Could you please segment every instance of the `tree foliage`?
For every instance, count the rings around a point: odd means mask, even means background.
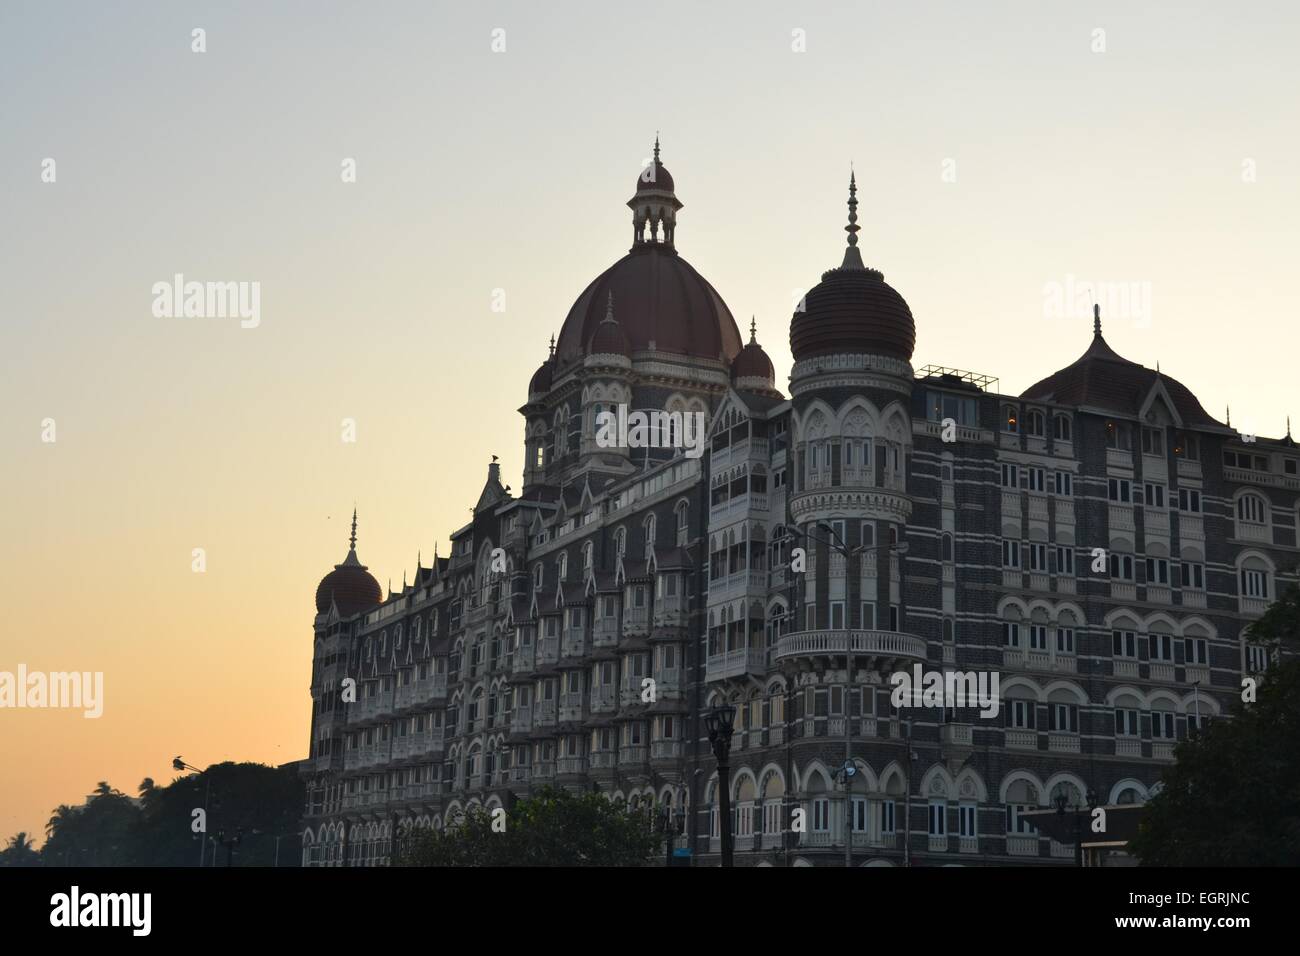
[[[229,762],[210,766],[204,773],[183,776],[162,787],[146,777],[138,788],[139,798],[132,799],[102,780],[82,806],[63,804],[54,810],[46,826],[46,842],[35,855],[39,866],[194,866],[198,864],[199,836],[193,831],[194,811],[207,805],[207,835],[214,836],[223,830],[229,839],[239,833],[241,842],[230,857],[231,866],[270,866],[275,858],[275,837],[281,836],[280,865],[295,866],[301,861],[297,822],[303,805],[304,789],[293,767],[276,768],[258,764]],[[0,855],[0,866],[33,865],[25,852],[7,847]],[[227,850],[217,847],[216,864],[226,866]],[[214,859],[211,845],[205,853],[209,863]],[[10,846],[26,833],[10,839]]]
[[[1213,722],[1204,733],[1190,737],[1176,749],[1176,763],[1163,777],[1164,788],[1147,804],[1147,812],[1130,849],[1144,865],[1183,866],[1300,866],[1300,658],[1282,658],[1265,673],[1253,702],[1235,702],[1230,719]],[[1249,638],[1277,649],[1300,649],[1300,588],[1293,584],[1250,629]]]
[[[630,812],[622,801],[613,802],[599,793],[572,794],[567,791],[548,788],[495,814],[477,807],[440,831],[425,829],[411,831],[399,844],[397,866],[586,866],[605,867],[645,865],[662,843],[662,837],[652,825],[653,815],[645,812]]]

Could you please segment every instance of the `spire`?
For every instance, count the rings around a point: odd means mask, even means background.
[[[555,354],[555,336],[553,332],[550,338],[548,360],[553,359]]]
[[[354,512],[352,517],[350,541],[350,550],[355,552],[356,540],[357,518],[357,512],[354,505]]]
[[[1100,305],[1095,303],[1094,306],[1094,335],[1100,336],[1102,334],[1101,329]]]
[[[655,164],[659,164],[660,145],[659,142],[659,133],[657,130],[653,152]]]
[[[751,337],[750,344],[756,344],[756,317],[751,314]]]
[[[1288,415],[1286,419],[1286,437],[1291,439],[1291,427],[1290,416]]]
[[[847,246],[841,268],[865,268],[857,244],[858,240],[856,234],[861,230],[857,223],[858,217],[856,211],[857,206],[855,173],[851,170],[848,205],[849,211],[847,224],[844,229],[848,234]]]
[[[607,296],[607,307],[604,321],[615,322],[613,296],[612,289],[609,289]]]
[[[1231,425],[1230,406],[1225,406],[1226,416],[1226,424],[1230,427]]]

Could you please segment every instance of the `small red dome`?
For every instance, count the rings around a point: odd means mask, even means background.
[[[611,354],[630,357],[630,345],[626,335],[617,321],[608,317],[599,323],[589,343],[587,351],[587,355]]]
[[[774,383],[775,373],[773,364],[765,352],[755,339],[751,338],[750,342],[746,344],[732,365],[732,377],[734,381],[744,378],[752,379],[757,378],[762,379],[769,384]]]
[[[527,394],[531,395],[544,393],[550,390],[553,379],[553,359],[548,358],[537,370],[530,380]]]
[[[638,176],[636,189],[637,193],[653,191],[673,193],[675,189],[674,181],[672,176],[659,160],[656,158],[644,168]]]
[[[318,613],[328,613],[332,600],[344,618],[378,605],[382,600],[382,589],[377,581],[359,561],[354,549],[349,551],[345,561],[324,577],[318,586],[315,599]]]

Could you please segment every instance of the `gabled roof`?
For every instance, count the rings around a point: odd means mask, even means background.
[[[1174,379],[1121,357],[1110,348],[1098,329],[1089,348],[1077,361],[1025,390],[1020,397],[1045,401],[1061,405],[1092,408],[1139,417],[1150,392],[1158,378],[1179,416],[1188,427],[1225,427],[1206,412],[1190,390]]]

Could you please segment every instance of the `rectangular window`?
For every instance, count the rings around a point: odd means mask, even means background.
[[[1140,736],[1139,711],[1134,709],[1115,708],[1115,723],[1117,736]]]
[[[1019,624],[1012,622],[1003,622],[1003,633],[1004,645],[1010,647],[1018,647],[1020,643]]]
[[[840,630],[844,628],[844,601],[830,601],[831,623],[831,629]]]
[[[1072,473],[1063,471],[1057,471],[1054,475],[1054,490],[1057,495],[1066,496],[1072,496]]]
[[[829,830],[829,799],[820,798],[813,800],[813,830],[817,832],[825,832]]]
[[[1204,665],[1208,663],[1208,643],[1206,639],[1198,638],[1184,638],[1184,655],[1186,664]]]
[[[1074,551],[1072,547],[1068,546],[1056,546],[1056,573],[1074,576]]]
[[[1020,566],[1020,542],[1004,539],[1002,541],[1002,563],[1004,568],[1013,569],[1018,569]]]
[[[1240,573],[1241,583],[1241,593],[1244,597],[1265,599],[1269,597],[1268,590],[1267,575],[1263,570],[1249,569],[1243,568]]]
[[[1078,709],[1077,705],[1065,703],[1054,703],[1050,705],[1051,723],[1051,730],[1059,732],[1078,733]]]
[[[1030,649],[1043,651],[1047,650],[1047,627],[1044,625],[1032,624],[1029,629],[1030,633]]]
[[[1025,486],[1028,490],[1036,492],[1043,492],[1045,489],[1045,473],[1043,468],[1037,467],[1028,467],[1025,472],[1026,483]]]
[[[1121,503],[1131,503],[1131,485],[1128,479],[1109,478],[1108,483],[1108,496],[1110,501]]]
[[[976,806],[973,804],[968,804],[964,803],[959,806],[959,835],[964,838],[972,838],[977,836],[976,827]]]
[[[946,803],[939,801],[930,801],[928,809],[928,832],[930,836],[946,836],[946,818],[947,810]]]
[[[1173,636],[1169,634],[1152,633],[1148,636],[1149,657],[1153,661],[1173,663]]]
[[[1261,673],[1268,669],[1268,655],[1266,646],[1255,644],[1249,644],[1246,648],[1247,670],[1252,673]]]
[[[865,630],[876,630],[876,606],[874,602],[862,602],[862,610],[861,627]]]
[[[1145,558],[1146,570],[1146,580],[1148,584],[1163,585],[1169,584],[1169,564],[1167,560],[1162,558]]]
[[[1142,431],[1143,454],[1164,457],[1164,431],[1159,429],[1144,427]]]
[[[1133,631],[1117,631],[1112,631],[1112,648],[1113,656],[1133,659],[1137,658],[1136,635]]]
[[[1075,654],[1075,641],[1074,630],[1071,628],[1058,627],[1056,633],[1057,638],[1056,647],[1057,652],[1061,654]]]
[[[1181,587],[1199,590],[1204,590],[1204,565],[1200,563],[1184,562],[1181,566]]]
[[[1015,489],[1019,487],[1019,466],[1013,463],[1003,463],[1001,466],[1001,483],[1003,488]]]
[[[1028,544],[1029,571],[1046,573],[1048,571],[1047,560],[1047,549],[1045,544],[1035,543]]]
[[[881,805],[881,830],[882,834],[894,834],[896,830],[895,818],[896,804],[894,801],[884,801]]]
[[[1128,581],[1134,580],[1134,560],[1132,555],[1122,555],[1111,552],[1108,556],[1109,573],[1110,577]]]
[[[1165,508],[1165,496],[1166,490],[1164,485],[1147,481],[1144,485],[1144,504],[1148,507],[1160,508],[1161,509]]]
[[[1184,489],[1180,488],[1178,492],[1178,507],[1180,511],[1192,513],[1201,513],[1201,508],[1200,491],[1195,489]]]
[[[1017,699],[1008,701],[1009,706],[1007,712],[1007,726],[1019,729],[1035,729],[1036,705],[1034,700]]]
[[[1152,725],[1152,739],[1176,740],[1175,727],[1175,716],[1173,712],[1163,711],[1153,711],[1151,715]]]

